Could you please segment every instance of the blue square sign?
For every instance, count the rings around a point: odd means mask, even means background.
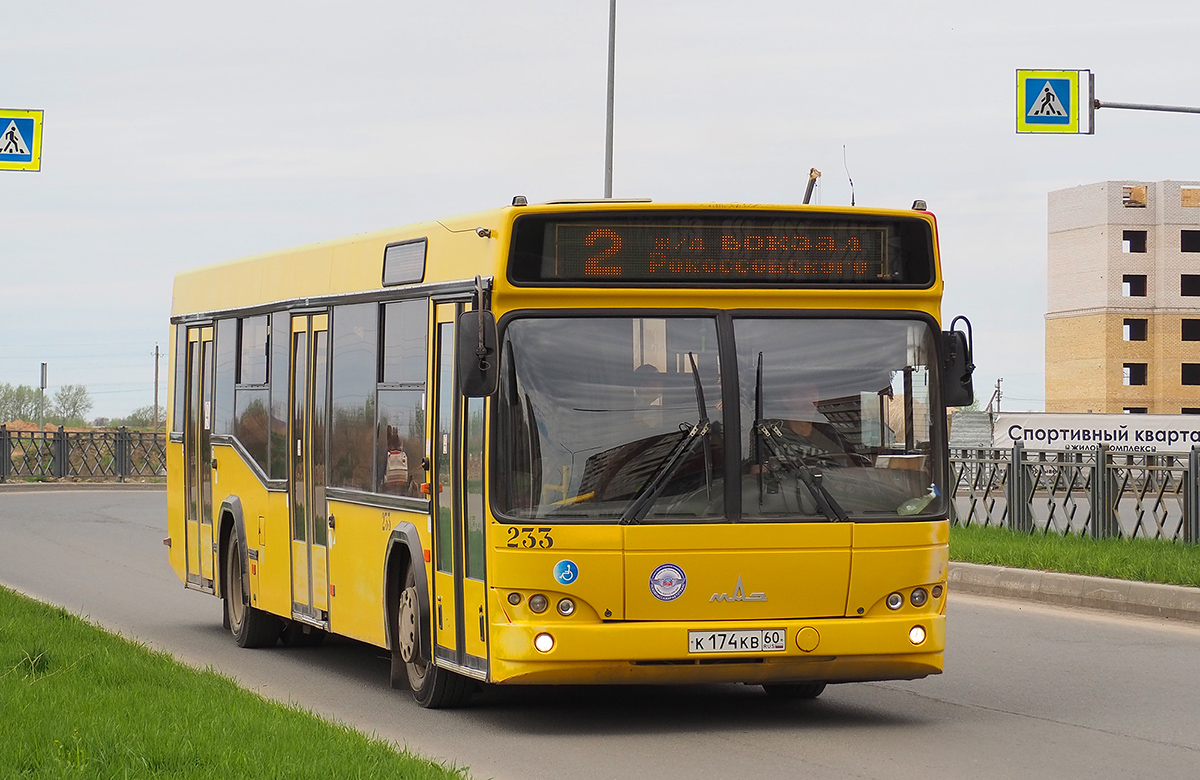
[[[0,170],[36,170],[40,168],[41,146],[41,111],[11,110],[0,109]]]

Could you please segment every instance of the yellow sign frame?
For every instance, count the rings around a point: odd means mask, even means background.
[[[3,132],[3,127],[7,127],[7,120],[24,119],[33,119],[33,130],[29,139],[31,156],[30,161],[18,162],[0,160],[0,170],[35,171],[40,171],[42,146],[43,110],[0,109],[0,132]]]
[[[1017,70],[1016,97],[1017,133],[1039,133],[1078,134],[1080,130],[1080,112],[1083,101],[1080,94],[1080,70]],[[1065,122],[1031,121],[1029,116],[1030,96],[1026,89],[1030,82],[1045,82],[1052,80],[1064,80],[1069,82],[1070,97],[1062,105],[1068,114]],[[1036,89],[1041,90],[1041,84]]]

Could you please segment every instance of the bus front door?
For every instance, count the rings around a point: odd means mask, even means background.
[[[302,622],[327,629],[329,618],[328,546],[330,521],[325,498],[328,365],[328,314],[304,314],[292,316],[290,388],[289,455],[292,592],[292,617]]]
[[[434,440],[432,450],[435,572],[431,616],[434,623],[434,655],[439,665],[452,667],[474,678],[487,679],[487,629],[484,527],[484,399],[464,399],[458,389],[455,354],[455,318],[462,309],[461,304],[437,304],[435,314],[436,379],[432,419]]]
[[[211,433],[214,358],[213,349],[213,326],[188,327],[186,359],[186,420],[184,434],[186,491],[187,499],[185,523],[186,585],[214,593],[214,562],[212,514],[213,484]]]

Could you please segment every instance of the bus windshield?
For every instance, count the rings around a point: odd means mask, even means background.
[[[557,522],[626,522],[819,521],[903,519],[942,511],[934,454],[942,451],[941,427],[933,424],[938,382],[933,329],[922,319],[760,316],[663,316],[630,317],[529,317],[510,320],[503,334],[497,415],[500,466],[496,484],[496,510],[509,517]]]

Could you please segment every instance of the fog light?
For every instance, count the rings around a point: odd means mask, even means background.
[[[576,608],[574,602],[568,598],[564,598],[559,601],[557,605],[557,611],[563,616],[569,616],[573,614]]]
[[[904,597],[898,592],[893,592],[887,596],[886,601],[887,607],[892,610],[897,610],[904,604]]]
[[[548,607],[549,603],[547,597],[542,594],[536,594],[529,598],[529,608],[535,613],[539,614],[545,611]]]
[[[940,598],[943,592],[943,587],[940,585],[935,585],[932,590],[932,594],[934,599]]]
[[[509,604],[515,606],[520,603],[522,598],[520,594],[516,592],[508,593],[507,599]]]
[[[920,645],[926,640],[926,631],[924,627],[920,625],[916,625],[911,628],[909,632],[909,640],[915,645]]]
[[[537,650],[542,653],[549,653],[553,648],[555,643],[553,637],[547,633],[539,633],[534,640],[534,645]]]
[[[911,594],[910,599],[911,604],[915,607],[922,607],[927,601],[928,595],[924,588],[915,588]]]

